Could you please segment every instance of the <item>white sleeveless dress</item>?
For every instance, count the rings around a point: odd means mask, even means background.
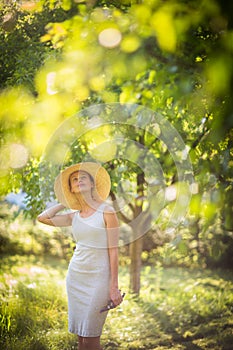
[[[105,306],[109,300],[109,286],[110,272],[109,259],[107,245],[107,232],[105,226],[103,210],[106,204],[102,203],[94,214],[86,218],[82,218],[78,212],[75,213],[72,224],[72,230],[73,236],[76,242],[76,248],[69,264],[66,281],[68,301],[68,315],[69,331],[80,336],[87,337],[96,337],[101,335],[103,326],[108,312],[99,313],[101,309]]]

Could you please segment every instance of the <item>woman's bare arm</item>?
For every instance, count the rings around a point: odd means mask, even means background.
[[[66,207],[61,204],[57,204],[47,209],[40,214],[38,215],[37,220],[42,223],[47,225],[59,227],[71,226],[74,213],[61,214],[57,214],[57,213],[65,208]]]
[[[107,207],[104,214],[108,237],[108,249],[111,275],[110,276],[110,297],[116,307],[118,305],[122,302],[121,292],[120,294],[118,283],[118,251],[119,229],[119,223],[116,214],[112,208]]]

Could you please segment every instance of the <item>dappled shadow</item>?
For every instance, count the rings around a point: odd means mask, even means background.
[[[168,335],[170,339],[169,342],[170,344],[164,342],[164,341],[160,342],[159,340],[158,345],[161,346],[168,346],[168,344],[170,349],[174,346],[179,344],[182,345],[182,349],[187,350],[199,350],[203,349],[199,346],[193,343],[193,339],[194,340],[199,338],[199,336],[185,336],[180,333],[182,332],[177,331],[177,324],[175,325],[170,316],[167,314],[163,312],[158,311],[155,307],[151,307],[151,304],[146,302],[145,301],[144,306],[148,311],[149,312],[153,314],[155,320],[160,326],[161,330]],[[144,348],[149,350],[149,348]]]
[[[170,349],[174,348],[179,345],[182,345],[182,349],[187,350],[201,350],[201,347],[193,343],[193,341],[201,337],[196,335],[194,336],[188,336],[183,334],[177,330],[177,323],[175,324],[171,317],[167,313],[160,311],[153,305],[151,303],[140,300],[141,308],[148,311],[146,312],[153,315],[154,321],[157,326],[164,335],[166,335],[165,339],[158,334],[158,340],[156,345],[159,347],[161,346],[165,348]],[[150,344],[150,339],[147,339],[147,344],[142,348],[148,350],[155,349],[155,344]],[[187,326],[185,331],[184,329],[184,334],[187,329]]]
[[[210,270],[211,279],[216,277],[222,280],[226,281],[233,282],[233,275],[232,270],[228,269],[216,268],[214,270]],[[212,286],[213,286],[213,284],[209,284]]]
[[[169,350],[199,350],[203,349],[220,350],[231,350],[232,325],[231,316],[232,300],[230,296],[232,285],[230,281],[232,274],[224,270],[220,275],[215,271],[205,269],[165,268],[146,268],[142,270],[141,281],[141,289],[139,297],[127,291],[124,303],[109,314],[109,320],[106,325],[103,341],[105,350]],[[122,284],[128,282],[127,275],[123,269],[121,279]]]
[[[193,317],[191,322],[184,323],[179,325],[178,319],[181,315],[177,313],[170,314],[170,311],[159,310],[158,306],[149,302],[144,301],[139,298],[142,310],[146,310],[147,314],[153,315],[154,323],[161,332],[158,336],[157,346],[166,349],[198,350],[203,349],[203,345],[200,346],[196,343],[208,343],[208,348],[214,349],[218,349],[230,350],[231,348],[226,338],[232,333],[232,325],[227,318],[222,315],[213,313],[213,314],[206,318],[198,314],[199,311],[189,310]],[[157,349],[153,346],[144,346],[146,350]],[[220,336],[225,332],[225,336]]]

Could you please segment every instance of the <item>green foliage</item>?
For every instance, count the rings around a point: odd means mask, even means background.
[[[72,249],[73,245],[69,230],[64,230],[51,227],[47,227],[36,222],[25,218],[23,212],[18,210],[16,206],[1,205],[0,216],[1,214],[0,223],[0,254],[17,254],[21,255],[28,254],[32,254],[36,256],[48,255],[59,257],[66,260],[69,259],[72,253]]]
[[[1,58],[0,62],[1,70],[1,78],[0,87],[2,88],[17,85],[23,85],[34,91],[34,76],[39,67],[41,67],[44,62],[46,55],[48,58],[50,50],[39,42],[41,36],[44,32],[45,24],[49,21],[56,18],[56,14],[52,13],[45,9],[43,13],[28,12],[15,2],[7,2],[7,5],[3,0],[3,6],[0,15],[2,24],[0,32],[1,44]],[[62,16],[60,14],[60,20],[63,20]]]
[[[92,8],[91,3],[76,5],[71,1],[56,2],[52,1],[41,1],[42,7],[40,11],[27,12],[20,10],[18,16],[23,18],[17,24],[19,28],[5,35],[6,39],[12,34],[23,35],[27,40],[13,39],[13,43],[6,42],[6,47],[16,50],[17,55],[5,54],[13,59],[23,56],[19,60],[23,65],[12,74],[12,69],[7,69],[16,83],[24,84],[24,79],[36,84],[36,92],[40,97],[29,112],[34,123],[23,124],[22,139],[26,133],[28,141],[26,146],[30,148],[33,154],[40,155],[42,150],[36,143],[36,134],[40,134],[41,143],[46,144],[49,135],[64,115],[70,115],[79,108],[79,103],[108,102],[114,101],[138,103],[164,113],[172,122],[190,147],[194,159],[198,160],[196,168],[203,169],[199,161],[205,158],[205,150],[211,148],[214,152],[217,146],[208,141],[208,148],[203,142],[203,150],[196,150],[203,138],[212,130],[211,138],[221,138],[227,131],[226,126],[230,127],[230,118],[224,119],[224,106],[227,100],[225,96],[229,89],[231,70],[227,75],[229,82],[218,91],[214,87],[227,79],[219,79],[219,72],[230,66],[231,49],[229,45],[231,35],[227,30],[227,17],[222,14],[217,2],[207,1],[202,3],[202,12],[198,11],[199,6],[194,2],[184,3],[168,2],[132,3],[125,12],[126,2],[118,4],[118,9],[114,3],[96,2]],[[115,47],[99,38],[103,30],[117,30],[122,39]],[[44,56],[40,54],[40,46],[47,58],[46,63],[37,76],[35,81],[32,80],[34,74],[30,67],[37,70],[40,65],[30,58],[44,62]],[[59,60],[50,55],[56,45],[62,48]],[[28,37],[33,37],[35,45],[28,45]],[[48,109],[51,123],[41,126],[46,122]],[[15,46],[16,41],[24,45],[21,49]],[[207,117],[217,108],[214,118]],[[220,137],[220,125],[225,130]],[[203,118],[209,118],[207,123],[202,123]],[[215,84],[211,84],[211,79],[215,79]],[[214,164],[220,160],[217,156]],[[50,77],[51,82],[44,82]],[[19,125],[15,125],[15,129],[19,129]],[[51,98],[48,94],[55,94]],[[165,35],[168,31],[171,35]],[[43,44],[39,42],[41,37]],[[216,50],[218,54],[215,60]],[[17,66],[14,61],[13,66]]]

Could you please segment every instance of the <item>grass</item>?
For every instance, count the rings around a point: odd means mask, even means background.
[[[64,287],[65,269],[65,263],[59,263],[53,260],[38,260],[32,256],[13,256],[2,259],[3,266],[1,280],[1,286],[3,298],[1,322],[1,340],[3,349],[34,349],[62,349],[65,340],[68,349],[72,349],[69,344],[70,338],[66,331],[67,326],[66,313],[67,308],[65,291]]]
[[[158,264],[157,266],[144,266],[142,273],[142,282],[140,298],[130,294],[128,290],[128,271],[126,267],[120,269],[121,290],[126,291],[125,301],[116,309],[110,311],[105,325],[102,340],[105,350],[125,349],[190,350],[210,349],[215,350],[232,350],[232,344],[233,276],[229,271],[191,270],[179,268],[163,268]],[[67,332],[67,306],[65,286],[65,278],[67,266],[67,261],[51,258],[39,258],[31,255],[23,256],[18,255],[12,256],[2,256],[2,267],[0,285],[2,298],[0,323],[1,329],[0,348],[6,350],[67,350],[76,349],[76,337]]]

